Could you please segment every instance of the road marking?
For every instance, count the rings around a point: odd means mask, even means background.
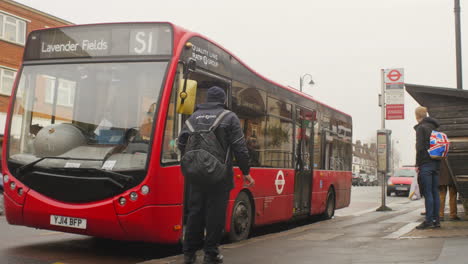
[[[387,239],[396,239],[405,234],[409,232],[415,228],[419,223],[417,222],[412,222],[407,224],[395,232],[392,233],[382,238]]]
[[[375,212],[377,208],[370,208],[372,209],[368,209],[355,213],[356,214],[352,214],[352,216],[360,216],[367,213],[371,212]]]

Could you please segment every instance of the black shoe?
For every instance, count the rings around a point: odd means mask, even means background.
[[[223,263],[223,255],[219,254],[215,256],[211,255],[206,255],[206,253],[204,259],[203,264],[214,264]]]
[[[424,215],[422,216],[426,215],[426,212],[421,212],[420,215]]]
[[[195,264],[196,262],[196,257],[197,257],[195,253],[185,253],[184,256],[184,264]]]
[[[416,225],[416,229],[420,229],[420,230],[424,229],[428,229],[433,227],[433,224],[432,223],[428,223],[425,221],[423,222],[417,226]]]
[[[433,228],[441,228],[440,222],[433,222]]]

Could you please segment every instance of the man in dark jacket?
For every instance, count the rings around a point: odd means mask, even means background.
[[[445,204],[447,192],[449,192],[449,205],[450,211],[449,220],[461,220],[457,215],[457,190],[452,178],[450,175],[448,167],[446,162],[441,162],[440,177],[439,185],[440,199],[440,207],[439,216],[441,221],[445,220],[444,219]]]
[[[415,112],[418,123],[414,128],[416,131],[416,165],[419,171],[419,176],[422,184],[425,200],[425,205],[426,213],[425,220],[415,228],[420,229],[435,228],[440,227],[439,211],[440,207],[440,200],[438,188],[439,184],[439,178],[440,160],[433,160],[430,156],[428,152],[430,145],[430,137],[433,130],[439,127],[438,122],[434,119],[427,116],[427,108],[423,107],[418,107]]]
[[[224,117],[215,132],[217,138],[224,150],[229,151],[227,161],[228,171],[221,181],[212,185],[201,185],[189,184],[188,209],[188,216],[183,247],[185,263],[195,263],[196,259],[196,251],[200,248],[204,241],[204,250],[205,254],[204,263],[223,263],[222,257],[219,253],[218,246],[221,240],[225,223],[225,214],[230,191],[234,186],[231,154],[233,153],[242,172],[247,186],[253,186],[255,182],[249,173],[249,157],[245,139],[241,128],[239,118],[232,112],[228,112]],[[189,119],[190,124],[194,127],[195,131],[202,129],[207,129],[213,124],[215,119],[225,110],[225,103],[226,95],[223,89],[213,85],[207,92],[207,103],[198,105],[195,111]],[[178,138],[178,146],[183,154],[190,133],[188,127],[184,126]],[[204,238],[204,231],[206,228],[206,235]]]

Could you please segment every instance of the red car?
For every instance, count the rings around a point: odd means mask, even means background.
[[[387,196],[390,196],[393,191],[397,195],[404,195],[408,196],[410,191],[411,185],[414,179],[417,179],[416,167],[404,167],[402,168],[395,169],[393,175],[388,179],[387,184]]]

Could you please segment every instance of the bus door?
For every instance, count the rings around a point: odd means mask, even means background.
[[[313,139],[314,131],[315,111],[312,111],[301,108],[296,108],[296,127],[295,168],[294,207],[294,216],[310,214],[311,199],[313,170],[313,148],[314,144]]]

